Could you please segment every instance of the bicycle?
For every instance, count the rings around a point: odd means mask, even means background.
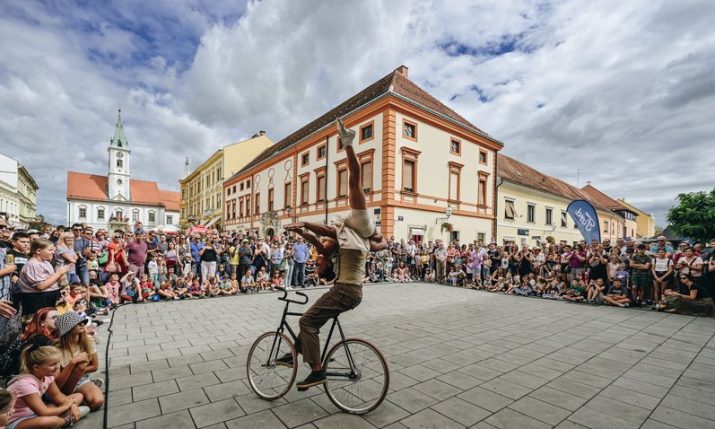
[[[335,315],[321,355],[321,362],[326,373],[325,392],[333,404],[344,412],[352,414],[365,414],[377,408],[385,398],[389,387],[390,378],[388,364],[381,352],[373,345],[366,340],[355,338],[346,338],[337,316]],[[293,385],[297,374],[297,353],[294,344],[298,337],[286,321],[286,316],[302,316],[303,313],[289,312],[288,308],[291,303],[305,305],[309,299],[307,295],[301,292],[295,292],[304,298],[300,301],[288,299],[288,291],[283,289],[283,296],[277,299],[286,302],[280,324],[277,330],[267,332],[258,337],[251,347],[247,359],[247,374],[250,388],[261,398],[267,400],[276,400],[285,395]],[[291,367],[275,361],[289,353],[293,358]],[[331,339],[336,326],[341,339],[328,350]]]

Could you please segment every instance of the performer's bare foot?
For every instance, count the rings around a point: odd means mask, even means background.
[[[352,146],[354,138],[356,134],[355,130],[350,130],[345,127],[341,119],[337,118],[336,123],[337,121],[339,140],[344,147]]]

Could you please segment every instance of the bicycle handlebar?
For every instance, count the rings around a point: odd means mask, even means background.
[[[287,302],[294,303],[302,305],[306,304],[308,302],[309,298],[305,293],[297,291],[295,293],[298,295],[303,297],[304,299],[303,301],[299,301],[290,299],[287,298],[288,294],[288,290],[287,290],[283,287],[275,287],[279,290],[283,291],[283,296],[278,298],[278,300],[286,301]]]

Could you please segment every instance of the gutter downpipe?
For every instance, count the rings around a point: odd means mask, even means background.
[[[329,199],[327,193],[328,185],[329,163],[329,136],[325,136],[325,149],[326,153],[325,158],[325,171],[324,194],[325,207],[324,220],[324,224],[327,225],[328,223],[328,215],[329,207],[328,209]]]

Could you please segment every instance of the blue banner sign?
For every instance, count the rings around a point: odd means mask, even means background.
[[[591,244],[592,241],[595,240],[600,243],[600,227],[596,211],[590,203],[584,200],[576,200],[571,202],[567,208],[567,211],[575,223],[577,227],[583,236],[587,244]]]

